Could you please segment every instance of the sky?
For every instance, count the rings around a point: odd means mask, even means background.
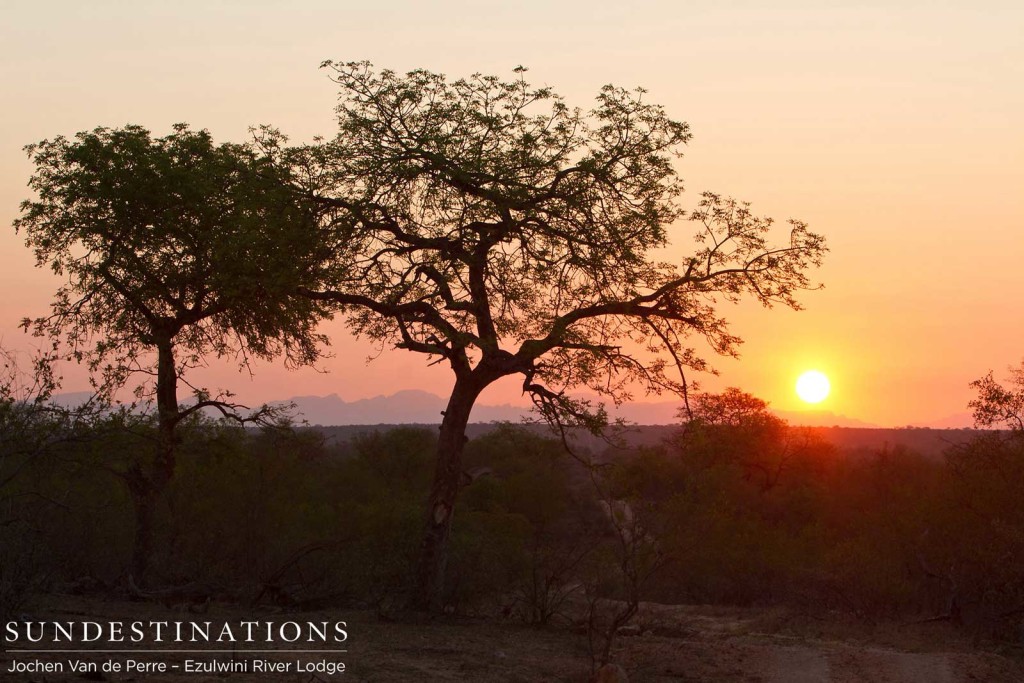
[[[805,409],[792,389],[799,373],[814,367],[829,376],[833,392],[818,408],[883,426],[933,424],[967,412],[971,381],[993,369],[998,377],[1024,358],[1024,126],[1024,2],[637,2],[625,3],[331,2],[221,1],[189,2],[59,2],[5,3],[0,35],[0,73],[5,103],[0,131],[0,226],[0,304],[0,346],[26,352],[39,343],[18,330],[19,319],[44,313],[58,280],[34,261],[10,226],[28,192],[29,163],[21,149],[27,143],[105,125],[139,124],[163,135],[178,121],[209,129],[217,140],[245,140],[250,126],[272,123],[298,141],[334,134],[337,88],[318,67],[323,60],[364,60],[398,71],[423,68],[456,77],[479,72],[510,76],[517,65],[527,66],[532,83],[549,85],[574,105],[588,107],[602,85],[641,86],[674,118],[688,121],[694,136],[677,165],[687,189],[682,203],[690,208],[704,189],[750,201],[757,214],[801,219],[826,237],[831,251],[816,277],[825,288],[802,294],[802,312],[740,304],[723,311],[744,341],[740,359],[716,359],[719,376],[705,378],[708,391],[735,385],[786,411]],[[347,401],[414,388],[445,395],[453,379],[417,354],[378,348],[352,338],[340,320],[328,325],[334,355],[319,368],[291,371],[278,364],[258,364],[252,377],[216,361],[196,377],[204,386],[229,388],[247,402],[336,393]],[[523,402],[516,381],[503,381],[481,396],[482,403]],[[689,254],[692,226],[679,225],[670,254]],[[65,366],[65,391],[86,389],[84,371]]]

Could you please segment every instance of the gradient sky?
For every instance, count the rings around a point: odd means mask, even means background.
[[[818,275],[827,288],[803,295],[804,312],[741,306],[727,312],[744,344],[740,361],[722,359],[708,389],[738,386],[787,411],[801,408],[792,388],[799,371],[814,367],[830,376],[834,392],[820,408],[881,425],[927,423],[966,412],[970,381],[992,369],[1001,374],[1024,355],[1024,41],[1024,2],[860,2],[697,2],[563,3],[393,2],[383,3],[228,1],[158,3],[97,1],[5,3],[0,36],[0,75],[6,104],[0,134],[0,224],[11,226],[31,170],[20,147],[43,138],[106,125],[141,124],[162,135],[180,120],[210,130],[218,140],[244,140],[250,125],[273,123],[298,140],[333,134],[336,88],[317,67],[323,59],[360,60],[401,71],[421,67],[459,77],[478,71],[508,76],[518,64],[529,66],[532,83],[550,85],[574,104],[588,107],[601,85],[642,86],[675,117],[690,122],[694,137],[679,165],[690,206],[705,188],[751,201],[759,214],[800,218],[827,236],[832,253]],[[256,402],[298,395],[338,393],[346,401],[415,387],[443,395],[452,383],[445,369],[428,369],[419,355],[389,351],[371,364],[374,347],[353,340],[338,322],[330,326],[336,356],[324,364],[325,373],[262,365],[252,379],[220,364],[203,372],[199,382],[233,389],[244,400]],[[9,228],[0,232],[0,345],[29,349],[33,341],[17,329],[18,319],[44,313],[55,284]],[[514,380],[485,392],[482,403],[521,402]],[[66,391],[86,388],[83,373],[65,367]],[[677,255],[686,254],[690,225],[677,229]]]

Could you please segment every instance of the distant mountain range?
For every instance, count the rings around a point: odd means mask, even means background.
[[[349,401],[345,401],[336,394],[324,396],[297,396],[274,404],[295,404],[297,417],[312,425],[333,426],[394,424],[439,424],[446,405],[446,398],[421,390],[404,390],[391,395]],[[612,415],[638,425],[674,425],[678,423],[679,401],[641,401],[626,404],[612,411]],[[874,424],[826,411],[789,411],[775,410],[775,414],[792,424],[819,427],[876,428]],[[530,413],[528,406],[505,404],[479,404],[474,407],[471,417],[472,423],[518,422]],[[971,427],[971,415],[964,413],[931,422],[914,424],[909,426],[939,429],[957,429]],[[55,395],[53,402],[65,406],[79,405],[89,398],[90,392],[75,392]]]
[[[405,390],[391,395],[346,402],[336,394],[325,396],[298,396],[282,402],[295,404],[297,414],[313,425],[434,424],[439,423],[447,400],[430,392],[418,390]],[[673,425],[679,423],[680,401],[631,402],[614,410],[611,415],[639,425]],[[792,412],[774,411],[789,423],[812,426],[871,427],[876,425],[824,411]],[[498,421],[520,422],[529,412],[529,408],[505,403],[498,405],[477,404],[470,418],[473,423],[488,423]]]
[[[338,425],[415,424],[440,424],[447,400],[429,392],[418,390],[403,390],[389,396],[380,395],[375,397],[347,402],[335,394],[324,396],[297,396],[278,403],[283,404],[291,403],[295,405],[297,415],[311,424],[329,426]],[[471,420],[475,422],[519,421],[529,410],[508,404],[498,405],[478,405],[474,407]]]

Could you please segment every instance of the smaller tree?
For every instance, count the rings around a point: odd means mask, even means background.
[[[244,418],[226,393],[216,396],[187,382],[185,374],[209,357],[268,358],[283,354],[292,364],[311,363],[317,358],[322,340],[314,326],[327,312],[315,301],[291,297],[290,292],[314,281],[322,255],[315,210],[292,190],[292,179],[271,157],[251,145],[214,143],[209,133],[178,124],[170,135],[155,139],[139,125],[79,133],[73,141],[60,136],[25,148],[35,168],[29,184],[38,197],[24,202],[14,228],[25,235],[40,267],[45,265],[67,280],[56,292],[49,316],[24,320],[24,327],[53,340],[54,353],[88,365],[97,394],[107,399],[139,375],[138,397],[155,399],[157,435],[153,459],[136,459],[123,475],[135,504],[136,526],[132,571],[138,581],[144,573],[149,555],[152,507],[173,476],[175,465],[175,427],[203,408],[213,408],[237,420],[268,416],[266,409]],[[179,403],[179,382],[191,388],[195,400],[185,408]]]
[[[691,409],[682,411],[680,417],[686,421],[679,437],[680,445],[689,457],[704,457],[714,460],[716,464],[730,464],[742,468],[746,479],[756,481],[763,493],[776,487],[784,470],[794,458],[820,444],[821,440],[810,429],[791,426],[784,420],[770,412],[766,401],[736,388],[728,388],[720,394],[705,393],[695,396],[691,403]]]
[[[50,365],[42,358],[33,359],[33,371],[26,370],[15,353],[0,346],[0,505],[9,502],[8,487],[22,472],[30,460],[45,450],[49,442],[53,421],[51,407],[47,402],[52,392],[55,382]],[[4,512],[0,514],[0,528],[10,523]]]
[[[972,409],[975,425],[980,428],[1005,428],[1017,432],[1024,432],[1024,362],[1020,366],[1010,369],[1009,385],[1005,386],[996,381],[991,371],[980,379],[974,381],[969,385],[977,392],[977,396],[967,404]]]

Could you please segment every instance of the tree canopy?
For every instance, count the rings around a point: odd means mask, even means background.
[[[338,110],[340,130],[335,140],[298,155],[310,185],[333,207],[348,239],[345,277],[336,282],[332,299],[347,306],[348,319],[356,333],[448,361],[458,376],[523,374],[525,390],[548,416],[582,415],[568,392],[582,387],[615,399],[625,398],[630,385],[677,392],[683,388],[675,369],[707,369],[707,363],[685,340],[693,335],[704,338],[716,353],[734,353],[738,341],[716,309],[720,301],[752,297],[764,303],[797,307],[796,292],[810,285],[805,270],[818,264],[825,250],[823,238],[792,220],[787,240],[775,247],[767,242],[772,220],[756,217],[744,203],[705,192],[696,210],[686,216],[678,201],[682,186],[672,162],[691,135],[686,124],[669,118],[661,107],[644,101],[644,91],[604,87],[590,113],[570,107],[549,88],[531,88],[520,69],[512,82],[479,75],[456,81],[422,70],[402,76],[389,71],[375,72],[367,63],[327,64],[342,91]],[[680,264],[661,262],[653,254],[669,243],[669,233],[687,218],[697,223],[696,250]],[[632,350],[645,347],[668,352],[650,362]]]
[[[36,333],[64,341],[71,356],[87,362],[96,375],[98,388],[108,394],[120,388],[134,372],[152,373],[153,353],[162,343],[175,346],[177,375],[212,354],[269,357],[282,353],[293,363],[313,362],[324,339],[314,329],[325,312],[319,304],[288,295],[300,284],[309,282],[324,245],[317,241],[314,210],[297,201],[282,170],[252,145],[215,144],[207,131],[193,131],[181,123],[169,136],[155,139],[141,126],[80,132],[72,141],[62,136],[26,147],[35,169],[29,184],[38,197],[24,202],[14,228],[23,232],[39,266],[47,266],[67,280],[55,293],[50,315],[23,322]]]
[[[968,407],[972,409],[975,426],[982,428],[997,428],[1008,429],[1017,434],[1024,433],[1024,362],[1021,365],[1010,369],[1010,376],[1006,384],[1001,383],[995,379],[993,373],[989,372],[985,376],[970,383],[970,387],[977,392],[977,396],[969,402]]]

